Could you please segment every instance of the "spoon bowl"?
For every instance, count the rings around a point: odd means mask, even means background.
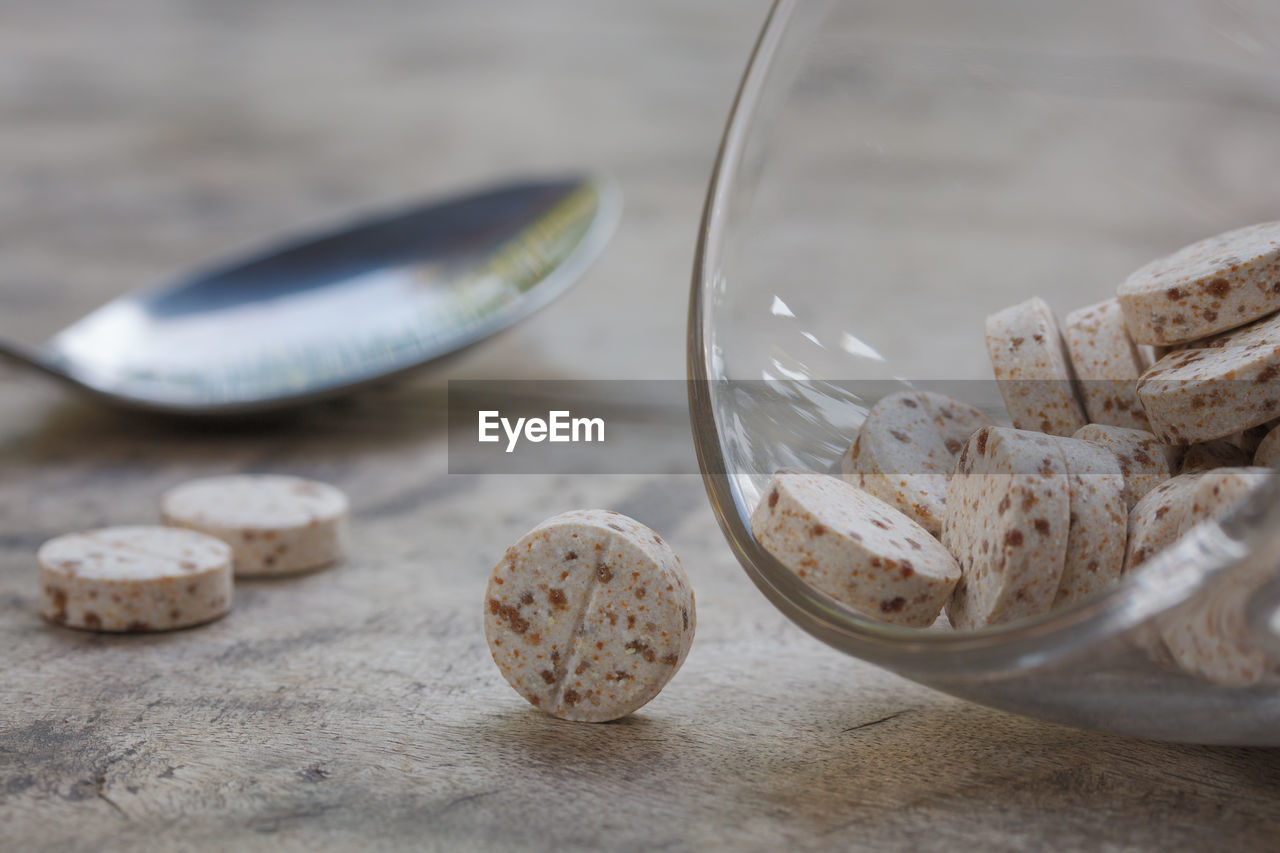
[[[621,194],[611,179],[569,175],[561,178],[521,181],[361,219],[248,254],[151,289],[126,294],[101,307],[34,349],[0,339],[0,353],[104,399],[130,407],[184,415],[233,415],[277,409],[339,394],[455,353],[524,318],[566,290],[602,250],[620,217]]]

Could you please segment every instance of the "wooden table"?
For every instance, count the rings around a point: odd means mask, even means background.
[[[1280,811],[1280,765],[1271,751],[1171,746],[1082,733],[981,708],[921,688],[823,647],[786,623],[753,588],[725,549],[696,476],[447,476],[443,436],[444,375],[438,372],[276,422],[236,428],[181,425],[110,412],[12,370],[0,368],[0,849],[553,849],[1029,849],[1275,848]],[[129,3],[123,10],[81,0],[71,3],[9,2],[0,15],[0,329],[34,341],[111,295],[228,248],[373,205],[515,171],[598,165],[615,171],[627,192],[626,222],[602,261],[554,308],[451,366],[450,377],[680,377],[683,372],[683,305],[701,195],[727,102],[764,9],[762,2],[554,3]],[[614,725],[569,725],[533,711],[501,680],[482,641],[480,607],[487,572],[508,543],[553,511],[595,505],[638,517],[670,539],[688,565],[701,605],[698,641],[677,679],[640,714]],[[354,542],[346,564],[297,580],[241,582],[231,616],[201,629],[154,636],[100,636],[49,627],[36,616],[35,548],[65,530],[154,519],[158,494],[188,477],[239,470],[293,472],[339,483],[354,499]],[[603,322],[576,322],[609,311],[629,317],[625,334]]]

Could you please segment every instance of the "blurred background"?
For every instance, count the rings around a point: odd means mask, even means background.
[[[758,593],[726,547],[698,476],[449,475],[443,418],[446,378],[684,378],[687,294],[703,196],[730,101],[768,6],[764,0],[448,0],[120,0],[0,0],[0,333],[34,344],[113,296],[278,237],[383,207],[527,173],[596,169],[614,174],[626,198],[621,225],[602,256],[574,288],[539,314],[439,370],[266,424],[214,427],[120,414],[0,362],[0,849],[388,849],[828,849],[832,844],[903,850],[972,848],[1147,849],[1273,849],[1280,775],[1271,752],[1183,747],[1085,733],[967,704],[841,654],[797,630]],[[644,712],[613,726],[572,726],[529,709],[496,672],[480,629],[486,577],[505,547],[546,516],[578,507],[610,507],[655,528],[679,553],[698,592],[698,639],[680,674]],[[239,471],[289,473],[334,482],[352,497],[351,557],[335,568],[285,582],[238,581],[234,611],[210,626],[161,636],[113,637],[53,628],[38,617],[34,554],[42,541],[72,530],[155,520],[159,494],[190,478]],[[901,5],[860,32],[881,54],[898,59],[902,41],[954,38],[960,4],[933,0],[925,8]],[[910,236],[911,215],[882,216],[907,184],[932,205],[935,155],[922,144],[895,162],[891,145],[879,194],[858,196],[875,220]],[[829,136],[816,142],[857,155],[869,174],[880,160]],[[963,186],[945,199],[965,212]]]
[[[462,2],[238,0],[223,2],[38,3],[3,0],[0,17],[0,332],[35,344],[112,296],[272,238],[383,206],[526,173],[597,169],[614,173],[626,195],[623,224],[601,260],[561,302],[449,367],[450,375],[511,378],[525,376],[682,377],[684,320],[691,258],[706,180],[733,91],[765,11],[765,2]],[[618,345],[616,321],[624,316],[631,346]]]

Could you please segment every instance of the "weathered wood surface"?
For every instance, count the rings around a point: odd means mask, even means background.
[[[1280,764],[1271,751],[1172,746],[1087,734],[990,711],[931,692],[830,651],[791,628],[754,590],[726,551],[695,477],[448,477],[443,440],[444,375],[433,374],[279,422],[238,429],[197,428],[111,413],[0,367],[0,850],[167,850],[193,848],[661,849],[870,847],[880,849],[1273,849],[1280,816]],[[261,235],[410,194],[490,177],[496,170],[598,164],[615,169],[629,194],[626,224],[604,258],[562,303],[450,368],[467,377],[682,375],[683,301],[702,189],[723,113],[763,8],[761,3],[418,3],[40,4],[0,5],[0,329],[34,340],[112,294]],[[596,726],[565,724],[530,710],[498,676],[481,637],[480,601],[487,571],[507,544],[549,513],[583,505],[615,508],[655,527],[680,551],[698,591],[700,633],[685,667],[661,696],[629,721]],[[236,470],[287,471],[340,483],[355,501],[354,547],[346,565],[295,580],[241,583],[232,615],[205,628],[159,636],[108,637],[51,628],[37,618],[34,551],[43,539],[70,529],[154,518],[160,491],[190,476]],[[627,335],[598,320],[606,309],[628,316]]]

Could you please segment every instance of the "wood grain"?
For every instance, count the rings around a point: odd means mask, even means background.
[[[1280,765],[1271,751],[1173,746],[1092,735],[1010,716],[939,695],[826,649],[789,626],[755,591],[727,552],[696,477],[447,476],[442,374],[434,373],[285,418],[214,427],[119,415],[0,366],[0,850],[346,849],[518,850],[781,849],[1273,849],[1280,815]],[[493,177],[494,172],[596,164],[616,170],[628,195],[625,224],[606,256],[564,301],[450,368],[456,377],[682,376],[683,303],[701,195],[724,110],[764,7],[762,3],[365,3],[128,3],[123,10],[81,1],[51,5],[13,1],[0,8],[0,328],[34,341],[113,294],[258,237],[422,192]],[[554,511],[594,506],[616,509],[657,528],[681,554],[699,595],[699,636],[685,666],[660,697],[628,721],[597,726],[566,724],[533,711],[501,680],[483,644],[480,607],[487,572],[507,544]],[[278,471],[325,479],[347,489],[355,506],[351,558],[338,567],[293,580],[241,582],[231,616],[205,628],[155,636],[102,636],[52,628],[37,618],[34,551],[42,540],[70,529],[155,519],[158,494],[188,477],[228,471]],[[598,318],[628,316],[626,336]]]

